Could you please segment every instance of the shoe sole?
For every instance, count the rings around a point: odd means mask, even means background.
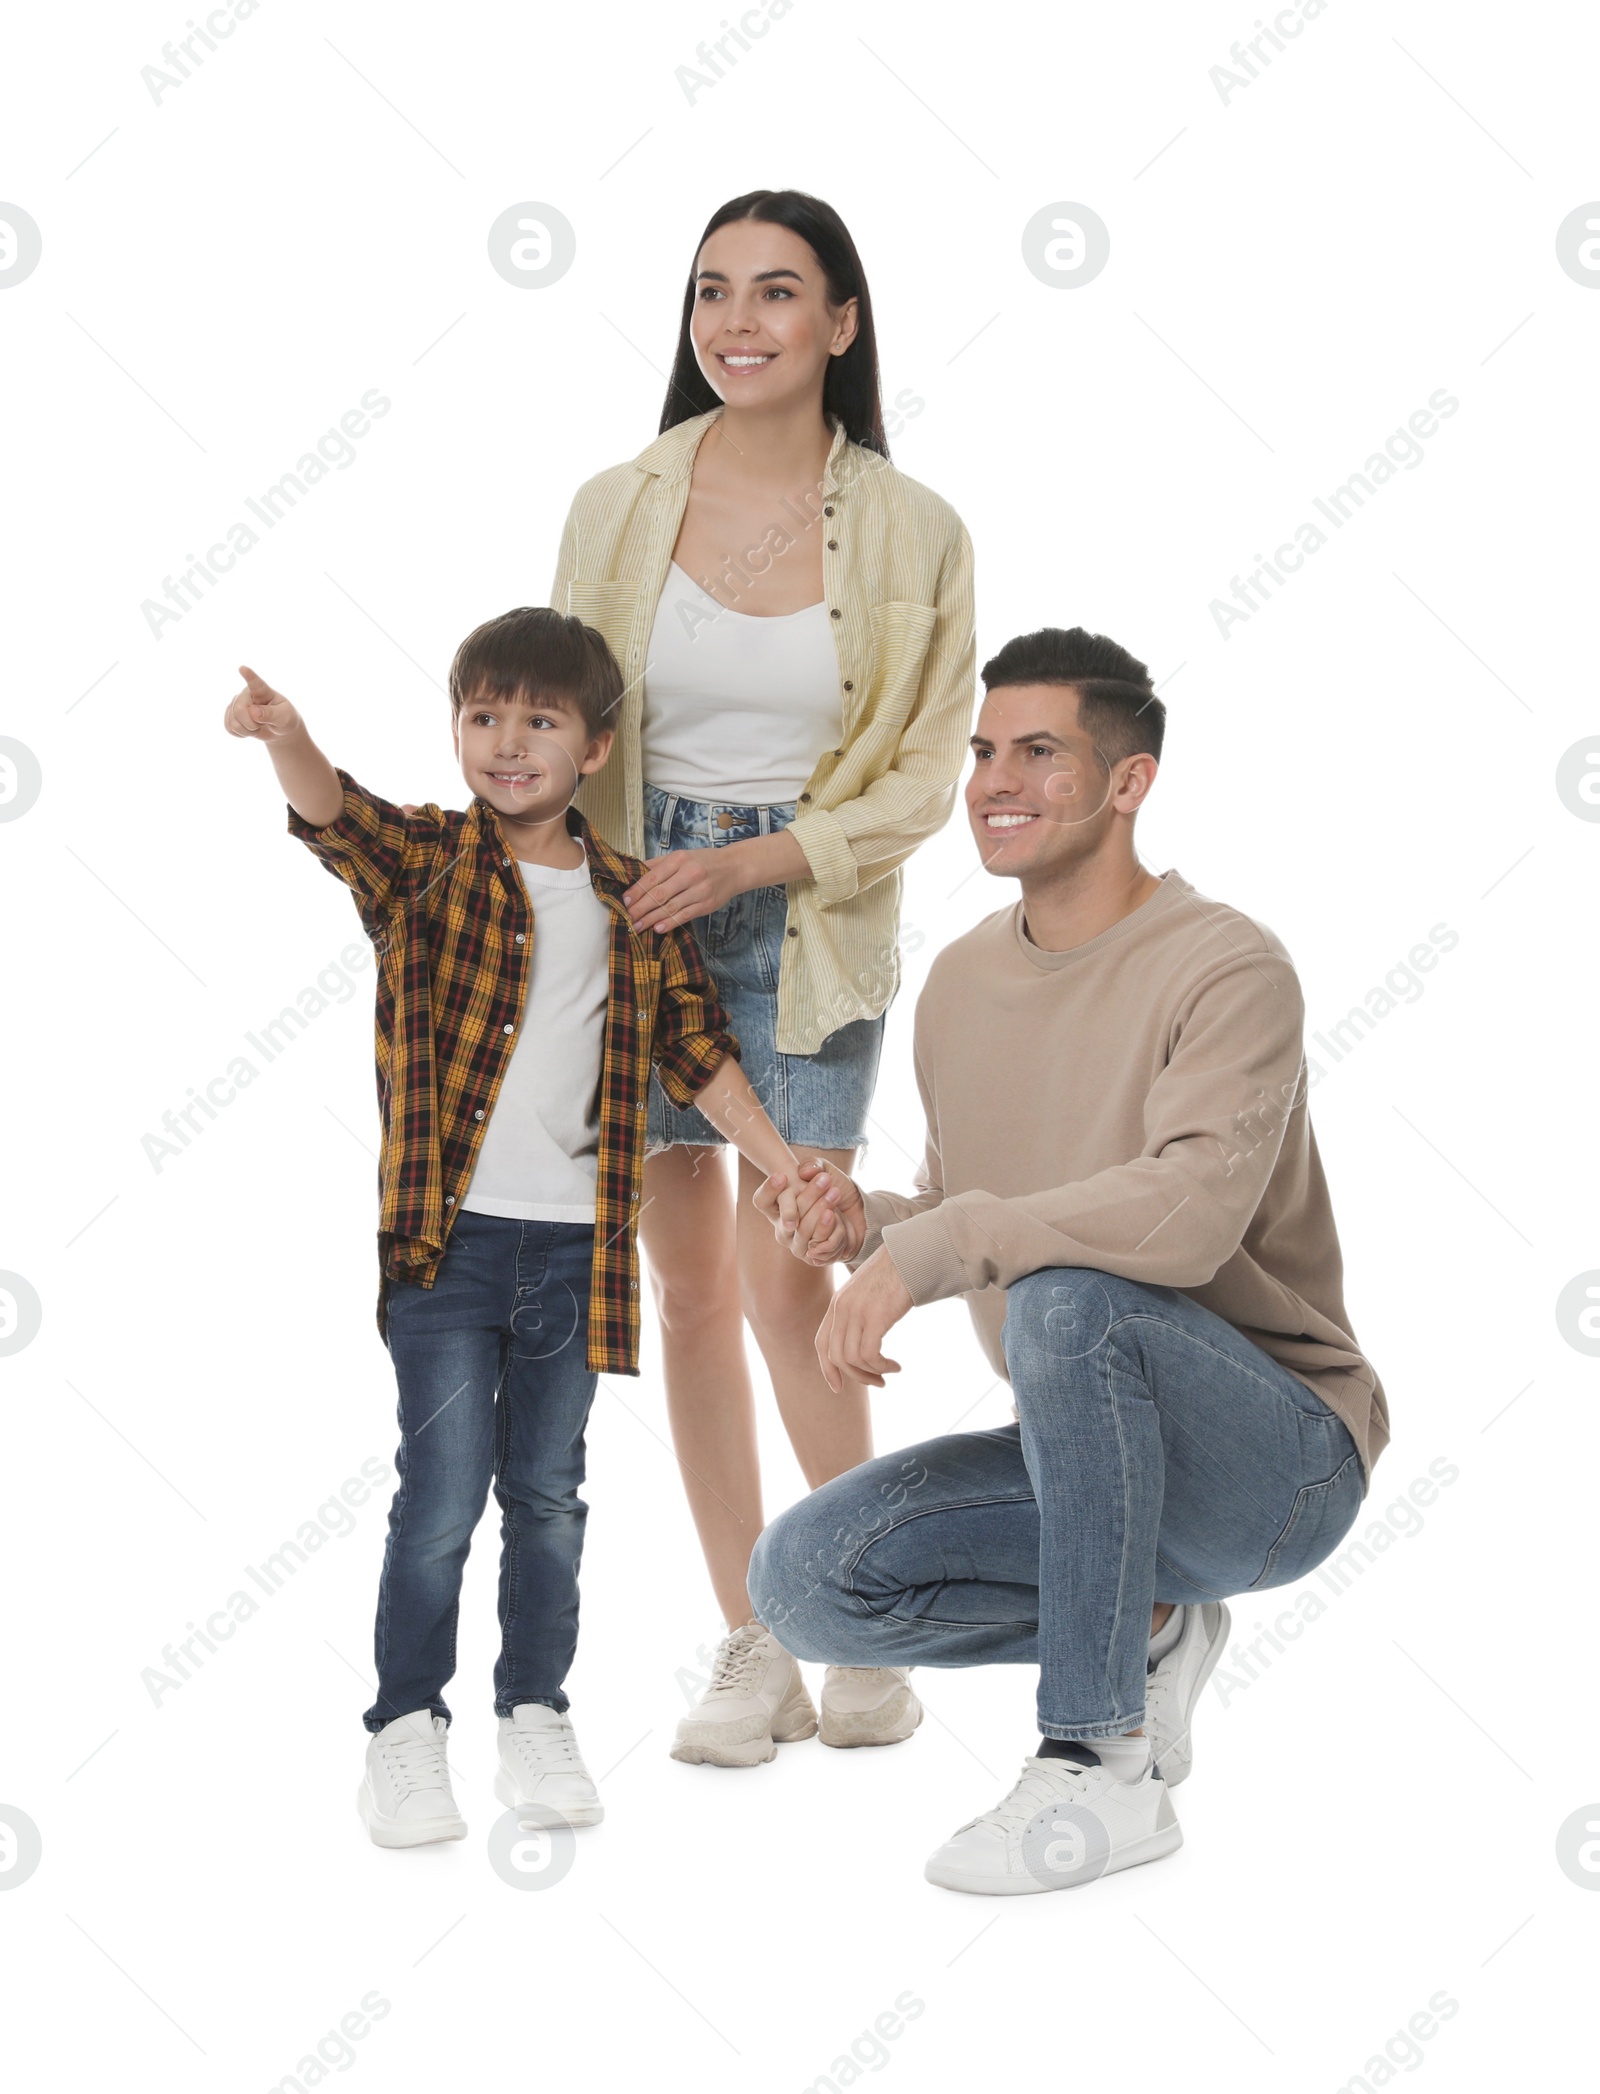
[[[833,1712],[824,1700],[820,1716],[819,1733],[822,1744],[839,1749],[891,1745],[908,1739],[920,1725],[924,1713],[920,1701],[909,1687],[903,1687],[877,1709],[858,1712]]]
[[[405,1824],[383,1818],[374,1808],[368,1787],[364,1782],[358,1790],[357,1801],[358,1812],[367,1827],[372,1843],[384,1848],[401,1849],[466,1838],[468,1829],[464,1820],[458,1815],[452,1819],[435,1819]]]
[[[566,1811],[555,1805],[525,1800],[511,1775],[503,1767],[495,1776],[494,1789],[497,1800],[509,1808],[522,1808],[529,1814],[525,1823],[536,1826],[560,1823],[575,1828],[590,1826],[604,1821],[604,1807],[597,1799],[593,1805]]]
[[[818,1733],[817,1716],[802,1682],[775,1713],[768,1728],[744,1739],[731,1734],[748,1727],[752,1718],[725,1725],[695,1725],[687,1718],[681,1723],[670,1757],[684,1764],[739,1768],[764,1764],[775,1758],[777,1745],[808,1740]]]
[[[924,1869],[925,1880],[938,1886],[969,1894],[1003,1896],[1026,1895],[1082,1888],[1111,1874],[1165,1857],[1183,1844],[1182,1829],[1175,1823],[1131,1843],[1109,1859],[1099,1875],[1068,1883],[1053,1884],[1040,1881],[1025,1872],[1020,1877],[969,1876],[952,1867],[937,1872],[932,1858]]]
[[[1202,1619],[1215,1606],[1218,1618],[1217,1631],[1200,1666],[1192,1693],[1184,1709],[1179,1741],[1157,1760],[1163,1777],[1169,1788],[1179,1785],[1189,1776],[1193,1764],[1192,1717],[1202,1692],[1221,1657],[1231,1629],[1231,1616],[1225,1603],[1221,1601],[1202,1605]]]

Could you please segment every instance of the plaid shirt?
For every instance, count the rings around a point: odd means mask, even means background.
[[[341,768],[345,799],[339,818],[318,830],[289,809],[289,829],[350,889],[379,960],[375,1018],[377,1083],[382,1118],[379,1331],[386,1335],[385,1280],[433,1285],[513,1048],[524,999],[535,924],[532,906],[491,807],[478,796],[465,814],[427,804],[412,815],[364,790]],[[608,1008],[601,1075],[595,1237],[589,1308],[587,1366],[597,1372],[637,1374],[640,1321],[637,1229],[651,1064],[675,1105],[687,1106],[727,1054],[740,1054],[690,929],[663,934],[633,931],[621,894],[643,874],[642,862],[611,849],[572,807],[567,829],[583,843],[594,891],[611,913]]]

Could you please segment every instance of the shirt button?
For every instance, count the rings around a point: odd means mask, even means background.
[[[836,607],[831,610],[830,615],[835,620],[842,618],[842,611]]]
[[[847,692],[852,692],[855,687],[853,681],[847,679],[843,685],[843,689]]]
[[[507,856],[503,856],[500,862],[503,866],[510,864],[510,858]]]
[[[517,933],[515,936],[515,942],[520,945],[525,942],[525,934]]]
[[[503,1025],[503,1032],[508,1035],[513,1033],[514,1027],[510,1024]]]
[[[799,933],[797,928],[790,926],[787,931],[787,935],[792,938],[798,937]]]
[[[636,1105],[636,1113],[644,1113],[646,1110],[646,1103],[642,1101]]]
[[[455,1199],[455,1195],[446,1195],[444,1203],[445,1205],[454,1204]]]
[[[834,508],[830,505],[825,505],[824,511],[824,515],[830,517],[834,514]]]
[[[799,799],[803,802],[810,802],[812,796],[810,792],[802,792]]]
[[[831,539],[827,543],[827,550],[838,550],[838,541]]]
[[[474,1118],[481,1121],[485,1118],[484,1109],[477,1109],[474,1113]]]

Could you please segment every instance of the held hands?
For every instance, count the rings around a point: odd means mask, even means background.
[[[260,739],[267,743],[284,739],[303,729],[304,721],[290,701],[268,685],[251,669],[241,665],[240,672],[246,685],[230,702],[224,720],[225,729],[234,736]]]
[[[813,1158],[800,1165],[796,1186],[784,1172],[771,1175],[756,1192],[753,1202],[796,1256],[815,1266],[853,1258],[864,1243],[867,1231],[864,1205],[855,1183],[836,1167]]]

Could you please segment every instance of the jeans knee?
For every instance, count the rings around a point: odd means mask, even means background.
[[[803,1504],[772,1523],[757,1541],[749,1568],[748,1591],[757,1617],[794,1656],[830,1663],[834,1641],[824,1626],[835,1612],[840,1595],[826,1551],[817,1551],[814,1535],[800,1516]]]
[[[1058,1367],[1094,1356],[1107,1341],[1114,1323],[1142,1290],[1132,1283],[1089,1267],[1048,1268],[1029,1275],[1009,1287],[1002,1343],[1015,1387],[1033,1369]]]

